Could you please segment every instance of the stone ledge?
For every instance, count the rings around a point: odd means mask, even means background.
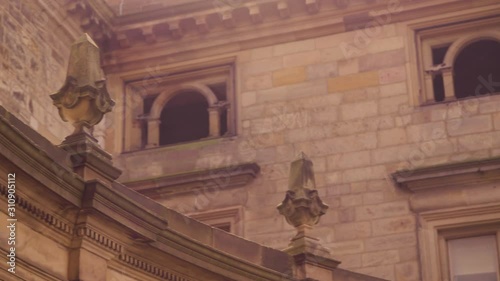
[[[391,175],[396,185],[412,192],[418,192],[423,190],[447,187],[459,185],[462,186],[483,183],[492,183],[500,180],[500,157],[468,162],[455,163],[414,169],[415,170],[397,171]]]
[[[189,193],[202,188],[207,188],[211,189],[215,188],[226,189],[245,185],[249,183],[256,177],[260,170],[259,164],[254,163],[246,163],[238,165],[207,170],[189,172],[153,178],[124,182],[124,185],[142,194],[151,198],[157,198],[167,194]]]

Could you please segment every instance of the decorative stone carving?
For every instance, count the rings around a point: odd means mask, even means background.
[[[64,121],[69,121],[75,128],[73,134],[77,134],[87,130],[91,134],[93,127],[101,121],[105,113],[110,112],[115,103],[110,97],[106,87],[104,74],[100,66],[100,55],[98,47],[88,34],[84,34],[72,45],[69,62],[66,80],[62,88],[56,93],[50,96],[53,100],[54,105],[58,108],[59,114]]]
[[[321,216],[325,214],[328,206],[322,202],[316,189],[312,161],[308,159],[304,153],[301,153],[297,159],[291,163],[289,183],[289,189],[286,194],[284,201],[277,207],[280,213],[285,216],[287,222],[297,229],[297,234],[291,240],[290,244],[284,251],[293,257],[294,265],[294,276],[300,280],[324,280],[324,276],[320,276],[319,272],[326,270],[334,270],[340,262],[330,258],[330,254],[329,250],[322,246],[318,239],[311,235],[311,231],[314,225],[317,224]]]
[[[278,207],[279,212],[284,216],[289,224],[297,228],[306,225],[311,227],[318,223],[320,216],[324,215],[329,206],[323,203],[319,197],[316,189],[314,175],[312,167],[313,165],[312,161],[308,159],[304,153],[301,153],[298,159],[291,163],[291,167],[289,183],[289,189],[287,192],[284,200]]]

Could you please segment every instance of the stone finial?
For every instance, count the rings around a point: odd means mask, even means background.
[[[69,121],[75,128],[73,135],[86,131],[91,134],[93,127],[101,121],[105,113],[110,112],[115,103],[110,97],[106,87],[104,75],[100,65],[100,55],[98,47],[88,34],[84,34],[72,45],[70,55],[66,80],[62,88],[56,93],[50,96],[53,100],[54,105],[58,108],[59,114],[63,121]]]
[[[320,216],[324,215],[328,207],[327,205],[322,202],[318,195],[315,184],[312,161],[308,159],[304,153],[301,153],[297,159],[291,163],[289,182],[289,189],[286,194],[284,201],[277,207],[279,211],[286,219],[288,223],[297,228],[298,228],[304,225],[311,227],[318,223]]]
[[[328,249],[322,246],[319,240],[312,235],[312,229],[329,207],[321,201],[316,189],[312,161],[308,159],[304,153],[300,153],[299,158],[291,163],[289,182],[289,189],[282,203],[277,206],[280,213],[286,218],[287,222],[296,228],[297,233],[291,240],[289,245],[284,251],[293,257],[294,265],[293,271],[294,277],[300,280],[331,280],[324,277],[331,276],[331,270],[337,267],[340,262],[330,258],[330,253]]]

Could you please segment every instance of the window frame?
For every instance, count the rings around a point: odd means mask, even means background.
[[[210,225],[215,228],[218,228],[219,225],[230,225],[230,233],[240,236],[243,236],[244,232],[243,231],[244,224],[243,223],[243,210],[241,206],[236,207],[232,207],[220,209],[216,209],[203,212],[187,214],[188,216],[201,222]]]
[[[472,237],[489,232],[488,225],[500,226],[500,190],[497,186],[500,178],[500,157],[486,159],[424,167],[410,170],[400,170],[392,174],[392,179],[398,187],[410,193],[409,200],[410,207],[417,217],[417,235],[422,277],[422,281],[448,280],[449,272],[442,259],[449,254],[443,246],[446,238],[457,237],[466,234],[460,230],[467,229]],[[443,275],[446,270],[447,275]]]
[[[465,227],[455,228],[451,228],[438,230],[439,240],[439,249],[442,280],[451,280],[450,275],[450,263],[449,256],[448,241],[454,239],[460,239],[467,238],[490,235],[494,235],[496,238],[496,243],[497,261],[500,261],[500,224],[489,223],[485,223],[480,225],[469,225]],[[500,268],[497,268],[497,280],[500,280]]]
[[[453,66],[451,63],[461,50],[463,48],[476,40],[484,39],[488,38],[500,41],[500,17],[497,12],[483,8],[479,8],[465,14],[458,12],[452,14],[447,17],[437,16],[411,21],[407,23],[409,53],[410,53],[409,71],[411,78],[409,82],[410,90],[412,94],[412,102],[413,106],[421,106],[453,102],[466,99],[455,99],[453,76]],[[445,58],[445,63],[440,70],[442,73],[445,86],[445,100],[437,102],[434,99],[434,95],[431,71],[432,61],[432,47],[442,46],[445,45],[450,45]],[[488,28],[488,30],[483,32],[477,32],[478,28]]]
[[[420,214],[420,227],[418,231],[418,238],[420,246],[420,259],[422,267],[423,281],[442,280],[450,280],[449,258],[447,244],[447,240],[495,234],[497,239],[497,252],[500,256],[500,205],[495,204],[493,205],[476,207],[474,208],[461,208],[449,210],[435,211],[431,211]]]
[[[124,101],[122,141],[122,153],[137,151],[150,148],[171,147],[187,143],[200,142],[210,139],[230,138],[237,135],[238,106],[237,102],[235,77],[236,61],[236,57],[231,57],[195,64],[188,64],[177,67],[148,69],[148,73],[144,74],[143,78],[136,75],[130,79],[124,80]],[[143,112],[143,102],[145,98],[149,96],[166,94],[167,95],[175,96],[175,92],[184,90],[206,88],[211,84],[226,83],[227,119],[227,133],[223,135],[211,136],[198,140],[165,145],[159,146],[159,120],[152,118]],[[144,144],[142,133],[144,125],[148,127],[147,131],[146,144]],[[216,104],[212,110],[215,111],[220,110]],[[151,138],[156,139],[157,136],[158,142],[150,141]],[[151,107],[150,112],[155,106],[156,100]]]

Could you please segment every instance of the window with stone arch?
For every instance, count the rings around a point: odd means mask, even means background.
[[[415,53],[414,62],[417,67],[414,76],[416,82],[413,88],[416,95],[416,103],[421,105],[453,101],[468,98],[500,93],[500,40],[500,19],[498,15],[494,17],[485,16],[481,19],[469,20],[461,19],[460,23],[433,24],[428,22],[421,26],[411,26],[415,34]]]
[[[227,100],[226,83],[207,85],[199,83],[193,83],[181,84],[174,88],[162,92],[154,98],[150,109],[148,113],[147,132],[147,146],[151,147],[169,145],[211,138],[223,137],[227,132],[227,119],[229,104]]]
[[[160,71],[154,76],[148,75],[146,79],[137,79],[125,84],[128,107],[132,114],[125,114],[126,127],[124,134],[124,151],[132,151],[149,148],[168,146],[234,136],[236,132],[236,113],[234,83],[234,59],[228,59],[223,61],[206,63],[199,65],[187,65],[177,69],[167,69]]]

